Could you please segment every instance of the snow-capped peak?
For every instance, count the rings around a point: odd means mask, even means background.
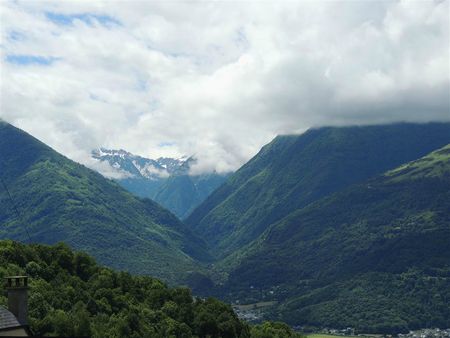
[[[140,177],[148,179],[156,179],[171,176],[176,176],[189,174],[190,166],[195,160],[193,157],[184,156],[177,158],[170,158],[162,157],[155,159],[146,158],[133,154],[122,149],[116,150],[112,150],[104,148],[100,148],[92,151],[92,157],[102,162],[106,162],[113,167],[129,173],[133,177]]]

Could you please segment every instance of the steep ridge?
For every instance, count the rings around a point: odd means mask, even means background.
[[[1,177],[13,197],[12,203],[3,185],[0,189],[0,237],[18,240],[51,244],[62,240],[75,248],[89,252],[102,263],[112,267],[140,274],[149,274],[173,282],[179,282],[186,273],[198,269],[197,260],[209,260],[206,245],[172,214],[151,200],[137,198],[112,181],[104,178],[99,174],[66,158],[26,133],[6,123],[0,123],[0,155]],[[14,210],[13,202],[23,216],[19,219]],[[25,224],[28,229],[29,239],[26,233]]]
[[[312,129],[299,136],[280,136],[264,147],[256,156],[230,177],[228,181],[207,198],[186,220],[187,224],[203,235],[212,248],[213,253],[222,258],[254,240],[272,224],[294,211],[352,184],[360,182],[406,162],[416,159],[450,142],[450,123],[440,123],[418,124],[403,123],[391,125]]]
[[[253,243],[228,258],[229,277],[224,293],[234,299],[242,294],[242,290],[255,290],[252,301],[263,299],[271,299],[279,302],[272,315],[296,325],[312,325],[334,327],[354,327],[365,332],[402,332],[423,327],[448,327],[450,323],[450,234],[450,144],[418,160],[403,165],[384,174],[331,195],[294,212],[272,225]]]

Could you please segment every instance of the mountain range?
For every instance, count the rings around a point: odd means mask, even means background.
[[[50,244],[63,241],[75,248],[93,254],[99,262],[106,265],[138,274],[148,274],[173,282],[182,280],[182,275],[198,270],[200,261],[208,260],[209,255],[204,241],[197,236],[171,213],[151,200],[135,197],[116,183],[87,168],[68,159],[26,133],[4,122],[0,122],[0,159],[2,186],[0,190],[0,237],[17,240]]]
[[[330,327],[355,327],[362,331],[381,332],[406,331],[427,326],[446,327],[450,325],[450,212],[450,144],[415,161],[406,164],[330,195],[293,212],[271,226],[256,240],[234,255],[226,288],[238,293],[251,287],[269,295],[279,302],[274,311],[279,317],[294,325],[322,325]]]
[[[450,253],[448,244],[450,240],[450,123],[411,124],[402,123],[393,125],[312,129],[301,135],[277,137],[203,202],[187,219],[187,223],[208,242],[216,259],[211,276],[217,280],[215,294],[232,302],[254,303],[264,301],[277,302],[266,314],[270,318],[283,320],[293,325],[342,328],[354,327],[360,332],[400,332],[427,326],[446,327],[450,325]]]
[[[450,142],[450,124],[431,123],[427,124],[405,124],[393,125],[312,129],[301,135],[279,136],[262,148],[260,152],[235,173],[218,189],[212,194],[186,218],[186,223],[203,236],[211,246],[212,251],[219,259],[252,241],[265,231],[269,226],[292,212],[354,183],[362,182],[371,177],[409,161],[414,160]]]
[[[163,206],[172,212],[181,219],[187,217],[193,209],[201,203],[207,196],[224,182],[229,174],[219,174],[215,172],[197,175],[190,174],[191,167],[196,163],[196,159],[192,157],[171,158],[161,157],[156,160],[142,157],[123,150],[112,150],[102,148],[92,151],[92,157],[99,161],[108,163],[112,167],[117,170],[121,177],[116,179],[119,184],[129,191],[138,196],[150,198]]]
[[[24,132],[5,123],[0,123],[0,172],[4,189],[0,190],[0,237],[33,242],[53,243],[61,241],[92,254],[103,264],[141,274],[150,274],[175,283],[189,283],[197,294],[217,296],[230,302],[251,303],[270,301],[272,305],[265,310],[265,317],[284,321],[296,326],[345,328],[352,327],[360,332],[395,333],[426,327],[450,327],[450,170],[450,123],[431,123],[423,124],[401,123],[388,125],[314,128],[300,135],[278,136],[224,182],[191,212],[184,223],[153,201],[134,196],[111,180],[66,158]],[[103,149],[93,155],[136,178],[152,181],[155,176],[164,177],[165,183],[191,178],[188,169],[193,159],[181,159],[163,163],[161,159],[144,161],[124,151],[110,151]],[[195,195],[178,182],[165,193],[188,199]]]

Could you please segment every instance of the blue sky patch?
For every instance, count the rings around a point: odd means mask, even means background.
[[[22,41],[26,39],[25,34],[22,33],[18,31],[13,31],[15,30],[11,31],[10,31],[7,36],[8,40],[13,41]]]
[[[60,58],[55,57],[51,57],[32,55],[17,55],[11,54],[6,56],[6,61],[13,64],[22,65],[39,65],[48,66],[52,64]]]
[[[53,12],[46,12],[46,17],[51,21],[56,24],[61,25],[72,25],[74,20],[80,20],[84,22],[89,25],[93,25],[96,22],[108,27],[113,26],[121,26],[121,22],[113,17],[106,15],[101,15],[89,13],[73,14],[65,14]]]

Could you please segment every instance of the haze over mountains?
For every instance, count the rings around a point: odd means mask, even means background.
[[[92,152],[92,157],[102,162],[105,162],[115,169],[120,176],[117,180],[118,183],[131,192],[138,196],[151,198],[165,207],[182,219],[186,217],[197,206],[213,191],[225,181],[227,174],[220,174],[213,172],[208,174],[196,175],[190,174],[191,167],[196,161],[195,157],[169,158],[159,158],[155,160],[146,158],[132,154],[124,150],[111,150],[100,148]]]
[[[133,196],[113,181],[69,160],[27,134],[3,122],[0,127],[1,175],[22,215],[17,217],[7,191],[0,191],[0,237],[29,241],[24,225],[28,226],[31,241],[50,243],[62,241],[92,254],[102,263],[133,272],[158,276],[175,283],[188,283],[201,295],[213,294],[231,302],[251,303],[270,300],[276,303],[265,313],[268,318],[284,320],[293,325],[312,325],[318,327],[353,327],[363,332],[393,333],[430,326],[450,327],[450,249],[450,123],[404,124],[312,129],[300,135],[278,136],[201,203],[184,223],[154,202]],[[169,195],[184,193],[187,199],[196,195],[180,183],[175,190],[168,182],[192,177],[184,174],[190,160],[164,162],[139,158],[124,151],[110,151],[103,149],[96,156],[140,179],[149,180],[169,174],[164,184]]]

